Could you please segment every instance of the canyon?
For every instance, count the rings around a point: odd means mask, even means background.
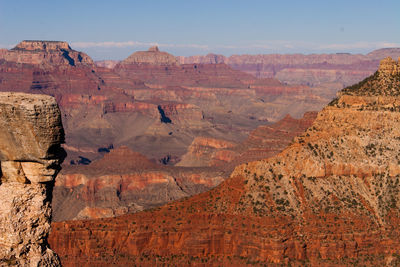
[[[262,159],[276,154],[282,150],[291,142],[293,138],[301,133],[311,125],[316,116],[316,112],[309,112],[301,119],[294,119],[289,116],[270,126],[261,126],[256,129],[242,142],[237,144],[219,139],[204,137],[196,137],[189,147],[188,151],[175,166],[166,166],[153,163],[143,155],[123,146],[112,150],[101,159],[93,162],[89,165],[69,166],[64,166],[62,173],[57,178],[54,189],[53,206],[53,221],[102,218],[122,215],[156,207],[168,202],[210,190],[222,182],[239,163]]]
[[[60,107],[66,135],[64,149],[68,152],[64,167],[55,183],[53,204],[55,221],[116,216],[155,207],[170,201],[209,190],[223,181],[238,164],[273,156],[290,143],[293,137],[301,133],[313,120],[311,113],[298,121],[306,111],[319,109],[329,102],[334,93],[319,87],[304,85],[287,85],[274,78],[258,78],[248,73],[236,70],[223,62],[223,56],[216,61],[184,62],[179,58],[153,47],[146,51],[135,52],[125,60],[118,62],[109,62],[102,66],[96,64],[85,53],[74,50],[66,42],[52,41],[29,41],[23,41],[13,49],[0,51],[0,91],[17,91],[55,96]],[[296,63],[313,64],[332,58],[330,62],[339,68],[345,58],[356,64],[364,56],[337,56],[315,55],[312,60],[302,56],[296,60],[283,57],[282,64]],[[106,166],[116,166],[126,155],[129,160],[125,161],[129,168],[113,168],[109,172]],[[376,59],[388,53],[397,53],[395,49],[371,52]],[[279,57],[266,56],[276,63]],[[136,160],[144,164],[133,165]]]
[[[67,162],[79,161],[79,156],[93,160],[101,158],[102,154],[97,153],[98,149],[112,144],[116,147],[124,145],[158,162],[167,157],[179,159],[196,136],[208,135],[214,138],[221,138],[236,142],[244,140],[250,131],[260,125],[282,119],[287,113],[300,118],[305,111],[317,109],[330,100],[315,95],[307,86],[286,86],[273,79],[258,79],[248,74],[234,70],[224,64],[179,64],[172,55],[160,51],[155,47],[147,51],[137,51],[111,69],[96,66],[86,54],[73,50],[66,42],[24,41],[11,50],[2,50],[0,54],[0,91],[17,91],[48,94],[56,98],[62,111],[66,137]],[[293,103],[296,108],[287,108],[287,102]]]
[[[166,265],[328,265],[337,266],[362,264],[395,266],[400,264],[398,237],[399,162],[398,151],[400,63],[386,56],[399,57],[399,49],[376,50],[366,55],[335,54],[325,55],[261,55],[176,57],[155,47],[134,53],[121,62],[95,62],[85,53],[73,50],[67,42],[26,40],[9,50],[0,49],[0,92],[1,119],[0,147],[2,206],[0,245],[1,264],[29,264],[57,266],[61,263],[46,241],[53,220],[49,242],[64,266],[125,266],[132,263],[143,266]]]
[[[387,58],[381,61],[378,71],[361,82],[340,91],[337,97],[321,110],[310,127],[279,154],[270,158],[245,163],[237,166],[228,179],[209,191],[147,211],[112,218],[84,221],[53,222],[50,243],[60,256],[64,266],[86,265],[119,266],[130,264],[145,266],[176,264],[181,266],[196,265],[281,265],[344,266],[348,265],[393,266],[400,264],[399,248],[399,183],[400,173],[398,151],[400,144],[399,122],[400,62]],[[214,143],[214,147],[223,149],[233,147],[228,143]],[[197,140],[197,144],[205,142]]]
[[[160,205],[166,202],[207,190],[217,185],[226,177],[228,168],[223,169],[192,164],[174,167],[180,160],[196,137],[213,139],[238,144],[245,140],[250,132],[260,125],[269,124],[290,112],[298,116],[329,100],[315,96],[306,86],[287,86],[274,79],[258,79],[248,74],[235,70],[224,64],[180,64],[175,57],[154,47],[146,51],[137,51],[111,69],[96,66],[88,55],[72,49],[66,42],[50,41],[31,41],[27,40],[8,50],[0,50],[0,91],[11,91],[50,95],[55,97],[60,107],[66,135],[64,148],[67,152],[64,168],[55,186],[54,209],[54,220],[84,218],[94,218],[132,212]],[[115,163],[107,157],[101,162],[107,151],[118,153],[108,148],[119,148],[124,146],[156,163],[151,169],[132,168],[126,172],[115,170],[116,176],[94,174],[88,175],[93,167],[83,165],[99,161],[106,165]],[[121,185],[131,183],[145,171],[144,188],[130,187],[128,191]],[[111,182],[109,187],[97,186],[107,180]],[[218,158],[226,157],[227,152],[221,151]],[[287,101],[297,107],[287,107]],[[121,174],[125,179],[116,179]],[[169,165],[167,169],[159,165]],[[75,184],[77,180],[83,182]]]

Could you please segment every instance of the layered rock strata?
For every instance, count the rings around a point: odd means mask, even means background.
[[[400,79],[398,62],[387,59],[381,63],[379,70],[372,76],[360,83],[342,90],[338,97],[320,112],[312,126],[281,153],[274,157],[237,166],[230,178],[211,191],[177,202],[169,204],[154,211],[103,220],[57,223],[50,239],[68,265],[91,263],[106,265],[134,263],[144,266],[157,264],[200,265],[250,265],[342,266],[355,265],[378,266],[398,266],[400,262],[399,224],[400,220],[400,172],[398,151],[400,147]]]
[[[54,97],[19,93],[1,93],[0,95],[0,265],[35,266],[60,266],[58,256],[48,247],[47,238],[50,230],[51,212],[51,199],[54,180],[60,169],[60,165],[65,156],[61,144],[64,140],[64,134],[61,121],[61,115]]]
[[[126,147],[120,147],[112,150],[101,159],[86,166],[66,166],[58,177],[55,185],[53,203],[54,215],[53,220],[57,221],[77,219],[89,219],[111,217],[139,211],[156,207],[171,201],[209,190],[222,182],[226,174],[216,169],[182,168],[171,166],[164,166],[153,163],[139,153],[133,151]]]
[[[216,139],[204,137],[196,137],[188,149],[187,153],[183,155],[181,161],[176,164],[176,166],[196,167],[219,167],[230,172],[238,165],[244,163],[271,157],[279,153],[292,141],[294,137],[303,133],[313,122],[317,116],[317,112],[306,112],[302,119],[295,119],[288,115],[281,120],[273,124],[263,125],[258,127],[249,134],[248,138],[241,143],[237,144],[221,139]]]
[[[33,64],[37,65],[42,64],[57,64],[61,65],[66,64],[73,66],[78,65],[95,65],[91,58],[84,53],[73,50],[68,44],[67,42],[57,41],[26,40],[24,40],[12,49],[3,53],[2,58],[8,61],[10,61],[18,63]]]
[[[279,54],[245,55],[234,55],[227,57],[221,55],[209,54],[204,56],[178,57],[179,63],[184,64],[193,63],[197,64],[201,63],[218,64],[224,63],[235,69],[249,73],[259,78],[273,77],[287,84],[300,84],[322,89],[331,98],[340,89],[355,83],[374,73],[379,64],[379,60],[388,56],[395,58],[400,57],[400,48],[385,48],[372,51],[366,55],[358,54],[343,53],[329,54],[313,54],[309,55],[299,54],[289,54],[291,55]]]

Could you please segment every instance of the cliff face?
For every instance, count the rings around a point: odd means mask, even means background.
[[[74,50],[69,47],[68,43],[56,41],[23,41],[12,49],[0,52],[0,90],[5,91],[13,90],[21,92],[49,94],[54,96],[58,99],[73,92],[78,93],[92,94],[98,92],[104,84],[95,72],[95,66],[91,58],[85,54]]]
[[[175,166],[162,166],[151,162],[141,154],[132,151],[126,147],[114,148],[101,159],[93,162],[87,166],[66,166],[58,177],[54,189],[53,207],[54,221],[77,219],[90,219],[116,216],[152,208],[171,201],[209,190],[223,181],[237,164],[273,156],[284,149],[292,140],[294,136],[301,134],[310,125],[316,116],[316,112],[309,112],[301,120],[294,119],[288,116],[279,122],[268,126],[261,126],[254,130],[244,142],[237,144],[221,139],[202,137],[195,138],[187,152]],[[166,113],[173,122],[177,121],[174,116],[167,112]],[[165,163],[175,159],[167,157],[163,159]]]
[[[87,166],[67,166],[62,172],[55,183],[53,204],[54,214],[54,221],[78,219],[88,219],[109,217],[132,213],[162,205],[164,203],[211,189],[223,181],[224,173],[218,170],[181,168],[170,166],[163,166],[151,162],[144,156],[125,147],[121,147],[113,150],[101,159]]]
[[[128,60],[112,69],[97,67],[83,53],[73,50],[64,42],[36,41],[23,41],[12,50],[0,50],[0,91],[7,91],[11,90],[52,95],[57,99],[63,114],[64,127],[67,133],[68,162],[81,156],[94,160],[101,158],[96,149],[112,143],[117,146],[126,145],[150,158],[161,159],[170,156],[176,159],[183,155],[195,137],[210,133],[212,138],[224,138],[236,142],[243,140],[249,132],[266,121],[277,121],[288,113],[295,117],[300,117],[306,110],[319,110],[329,99],[306,86],[286,86],[274,79],[257,79],[250,75],[231,68],[225,64],[174,64],[168,60],[162,60],[157,56],[165,54],[155,48],[142,52],[146,56],[140,60]],[[172,121],[161,121],[161,112]],[[167,58],[175,58],[171,54]]]
[[[379,60],[389,56],[395,58],[400,57],[400,48],[387,48],[373,51],[367,55],[342,53],[332,54],[313,54],[309,55],[297,54],[286,55],[282,54],[248,55],[234,55],[227,57],[211,54],[203,56],[181,57],[178,58],[181,64],[196,63],[209,63],[216,64],[224,63],[235,69],[249,73],[259,78],[273,77],[287,84],[307,85],[313,87],[320,88],[329,93],[329,97],[333,97],[337,90],[355,83],[374,73],[379,64]]]
[[[267,120],[276,120],[288,113],[299,117],[305,110],[317,109],[329,99],[316,97],[314,93],[304,88],[284,86],[275,80],[258,80],[248,74],[235,70],[224,64],[171,64],[159,61],[157,55],[165,53],[154,48],[145,52],[148,63],[128,61],[112,69],[97,67],[90,63],[83,54],[70,48],[66,42],[34,41],[23,41],[12,50],[0,50],[0,90],[7,91],[12,87],[15,91],[50,94],[57,99],[63,114],[64,126],[67,133],[67,143],[70,150],[68,162],[82,156],[94,160],[100,157],[96,152],[98,148],[110,143],[117,145],[126,145],[150,158],[162,159],[168,155],[179,159],[195,136],[211,133],[213,138],[224,137],[234,141],[240,141],[253,129]],[[173,123],[160,122],[161,110]],[[297,108],[285,108],[288,102]],[[70,65],[69,56],[73,61]]]
[[[49,96],[17,93],[0,93],[0,265],[37,266],[59,266],[60,262],[56,254],[48,248],[47,239],[50,230],[52,189],[55,177],[60,169],[60,165],[65,155],[60,145],[64,140],[64,134],[61,121],[61,115],[55,99]]]
[[[5,52],[3,56],[4,60],[20,63],[25,63],[38,65],[41,64],[52,64],[69,65],[73,66],[78,65],[94,65],[94,63],[90,57],[83,53],[71,49],[67,42],[55,41],[35,41],[25,40],[18,44],[17,46],[10,50]]]
[[[268,158],[280,152],[292,141],[294,137],[301,134],[312,124],[316,117],[317,112],[308,112],[300,119],[295,119],[288,115],[281,120],[273,124],[259,126],[249,134],[248,138],[241,142],[236,144],[222,139],[216,139],[204,137],[196,137],[189,147],[187,152],[182,157],[181,161],[175,165],[180,166],[192,167],[196,166],[219,167],[231,172],[234,167],[242,163]]]
[[[282,152],[273,158],[253,162],[236,167],[230,178],[211,191],[163,207],[157,210],[117,218],[86,222],[68,222],[55,224],[51,242],[67,264],[83,264],[89,262],[107,265],[135,262],[141,265],[152,265],[161,262],[177,264],[215,264],[219,265],[270,264],[320,265],[338,266],[363,264],[377,266],[398,266],[400,249],[398,224],[400,220],[400,173],[398,151],[400,147],[400,112],[399,106],[400,79],[398,62],[386,59],[375,74],[357,85],[342,90],[338,98],[320,112],[311,127]]]

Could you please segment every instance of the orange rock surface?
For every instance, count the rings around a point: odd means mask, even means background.
[[[224,173],[218,170],[204,169],[182,168],[155,164],[139,153],[133,151],[126,147],[122,147],[112,150],[101,159],[89,165],[73,166],[66,166],[64,171],[59,176],[55,184],[53,200],[53,220],[57,221],[69,219],[88,219],[108,217],[131,213],[161,205],[170,201],[189,196],[212,188],[222,182]]]
[[[190,167],[199,166],[206,166],[221,167],[228,170],[232,170],[237,165],[243,163],[270,157],[280,152],[292,141],[295,136],[299,135],[307,129],[313,122],[317,116],[317,112],[306,112],[302,119],[295,119],[288,115],[281,120],[273,124],[260,126],[253,130],[243,142],[236,144],[225,140],[202,137],[196,137],[189,147],[188,151],[177,165]]]
[[[400,82],[399,76],[382,68],[374,75],[357,85],[344,89],[336,100],[322,110],[310,128],[277,156],[237,166],[229,179],[211,191],[183,200],[169,204],[155,210],[101,220],[54,223],[50,239],[51,246],[60,255],[64,266],[100,265],[105,266],[135,264],[143,266],[153,266],[158,264],[239,266],[244,265],[284,265],[341,266],[356,265],[379,266],[397,266],[400,262],[400,247],[398,225],[400,221],[400,171],[396,167],[398,163],[400,110],[397,105]],[[382,106],[377,99],[383,99],[385,103],[392,103],[391,107]],[[361,99],[369,104],[361,107],[357,102]],[[368,98],[376,98],[368,103]]]

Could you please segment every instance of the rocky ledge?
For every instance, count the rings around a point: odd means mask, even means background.
[[[64,49],[68,50],[72,50],[71,49],[67,42],[61,41],[52,41],[32,40],[25,40],[21,42],[14,48],[11,50],[32,50],[30,51],[39,50],[47,50],[47,51]]]
[[[94,66],[94,62],[89,56],[84,53],[73,50],[67,42],[59,41],[26,40],[24,40],[10,50],[0,51],[0,60],[3,59],[9,62],[21,63],[37,65],[40,64],[61,65],[71,65],[69,66],[83,65]]]
[[[64,135],[59,108],[54,98],[49,96],[18,93],[4,93],[0,94],[0,241],[0,266],[6,265],[29,266],[60,266],[58,256],[48,247],[47,238],[50,230],[51,212],[51,196],[55,177],[60,169],[60,165],[66,154],[60,146],[64,139]]]

